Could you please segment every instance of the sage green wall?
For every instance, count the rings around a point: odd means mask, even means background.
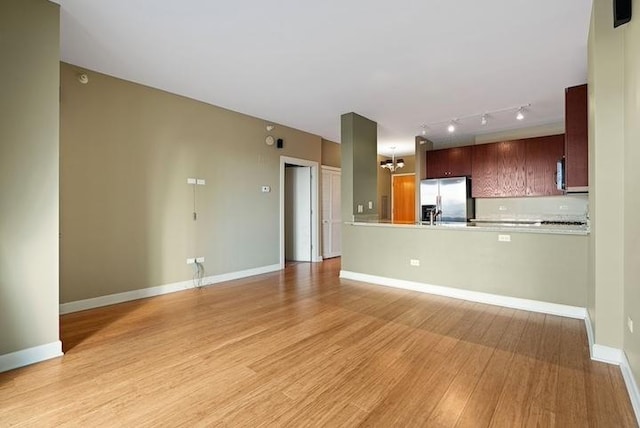
[[[61,68],[61,302],[68,302],[192,279],[192,268],[185,263],[188,257],[205,256],[205,276],[214,275],[279,264],[279,164],[281,155],[321,162],[321,137],[279,125],[269,133],[284,140],[284,150],[265,145],[266,121],[165,92],[89,71],[89,84],[78,83],[79,67],[62,63]],[[187,177],[206,178],[206,186],[196,186],[198,221],[193,222],[193,186],[186,184]],[[261,193],[261,185],[271,186],[271,193]]]
[[[623,345],[624,240],[624,77],[624,29],[613,29],[611,1],[595,0],[593,4],[589,43],[589,146],[590,156],[589,199],[591,230],[589,291],[590,297],[590,313],[593,317],[595,340],[597,344],[621,349]]]
[[[640,339],[637,332],[631,333],[627,327],[627,316],[637,322],[640,318],[640,225],[637,220],[637,214],[640,209],[640,171],[637,166],[640,161],[640,121],[640,25],[637,19],[614,30],[610,2],[606,0],[594,0],[589,38],[589,105],[590,205],[592,228],[589,250],[589,268],[588,307],[594,328],[596,343],[623,349],[632,369],[636,382],[640,383]],[[632,8],[640,11],[640,0],[634,0]]]
[[[586,303],[587,236],[523,233],[511,233],[511,242],[498,242],[498,232],[430,229],[425,227],[348,225],[343,228],[343,270],[397,279],[495,294],[584,307]],[[420,267],[410,266],[410,259],[419,259]]]
[[[391,220],[391,186],[390,173],[388,170],[378,167],[377,176],[377,191],[378,211],[380,220]],[[377,166],[382,161],[386,160],[387,156],[377,155]],[[386,197],[386,202],[384,202],[384,197]],[[385,203],[387,207],[384,207]]]
[[[322,139],[322,144],[321,148],[322,156],[322,165],[329,166],[337,168],[341,168],[341,149],[340,144],[333,142],[328,140]]]
[[[640,149],[640,22],[636,14],[636,18],[624,27],[625,65],[625,170],[624,177],[625,187],[624,196],[625,200],[624,209],[625,262],[624,275],[624,323],[628,315],[635,321],[637,327],[634,333],[623,327],[624,333],[624,349],[638,384],[640,384],[640,235],[640,223],[637,216],[640,211]],[[640,0],[634,0],[632,6],[634,11],[640,12]]]
[[[377,219],[378,214],[377,193],[377,171],[378,167],[377,160],[377,123],[355,113],[348,113],[341,116],[341,148],[342,170],[342,219],[347,222],[354,218],[361,220]],[[363,205],[363,213],[357,212],[357,205]],[[368,204],[369,200],[373,202],[373,208],[369,209]]]
[[[59,341],[58,318],[58,158],[59,144],[58,140],[59,26],[59,6],[44,0],[5,0],[0,3],[0,50],[2,57],[0,64],[0,113],[0,355]]]

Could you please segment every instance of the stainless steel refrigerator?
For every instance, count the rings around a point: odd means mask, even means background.
[[[474,201],[471,197],[471,183],[469,177],[451,177],[453,178],[432,179],[422,180],[420,184],[421,221],[429,221],[429,210],[442,211],[438,216],[438,220],[449,222],[465,222],[475,217],[475,206]]]

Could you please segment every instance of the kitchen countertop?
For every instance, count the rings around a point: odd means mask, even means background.
[[[589,235],[589,228],[588,224],[548,224],[538,221],[533,222],[489,221],[455,222],[438,222],[432,226],[428,222],[406,223],[392,223],[388,221],[373,221],[369,222],[356,221],[344,223],[350,225],[362,226],[385,227],[412,228],[461,231],[480,231],[503,232],[530,233],[556,234],[579,235]]]

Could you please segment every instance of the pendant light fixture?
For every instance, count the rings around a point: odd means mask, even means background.
[[[394,146],[395,147],[391,147],[392,153],[392,159],[389,159],[385,161],[381,161],[380,164],[381,168],[385,168],[391,170],[389,171],[393,172],[405,166],[404,160],[400,157],[396,162],[395,155],[395,151],[396,147]]]

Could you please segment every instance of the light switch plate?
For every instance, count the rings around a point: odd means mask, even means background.
[[[205,261],[205,257],[198,257],[194,260],[198,263],[204,263]]]
[[[197,184],[197,179],[195,178],[187,178],[187,184],[191,184],[193,185]]]
[[[197,185],[204,185],[206,184],[206,180],[204,179],[197,179]]]
[[[194,264],[196,259],[194,258],[187,258],[186,261],[187,264]]]
[[[509,235],[503,234],[499,234],[498,237],[498,241],[503,242],[510,242],[511,240],[511,236]]]

